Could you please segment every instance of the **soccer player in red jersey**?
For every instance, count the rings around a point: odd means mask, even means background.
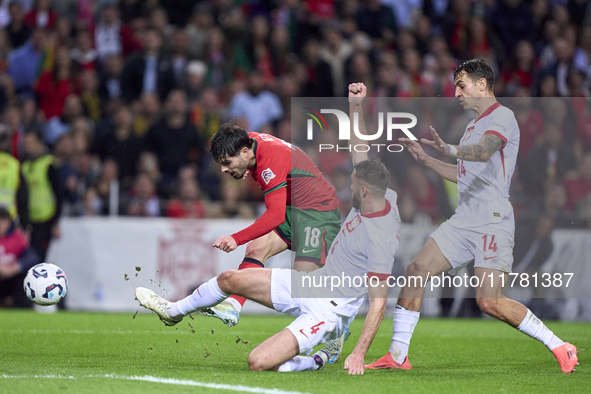
[[[221,237],[212,246],[229,253],[240,245],[247,244],[245,256],[238,269],[263,267],[267,259],[287,249],[295,250],[294,270],[308,272],[324,266],[328,249],[339,230],[341,221],[338,200],[333,186],[327,181],[314,163],[303,151],[287,142],[270,135],[253,132],[248,133],[231,121],[222,125],[212,139],[210,151],[215,161],[221,165],[221,170],[237,179],[242,179],[250,176],[264,192],[266,212],[250,226],[234,234]],[[215,307],[203,310],[204,315],[217,317],[230,327],[238,323],[240,311],[245,301],[244,297],[232,296]],[[334,349],[335,359],[331,362],[336,362],[340,356],[340,350]]]

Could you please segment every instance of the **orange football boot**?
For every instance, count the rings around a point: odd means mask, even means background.
[[[577,348],[573,345],[569,343],[564,343],[566,344],[560,346],[553,349],[552,352],[557,360],[563,373],[569,373],[575,371],[575,366],[579,364],[577,356],[578,352]]]
[[[413,368],[408,360],[407,356],[402,364],[395,361],[392,357],[390,351],[386,355],[379,359],[375,362],[369,365],[365,365],[365,369],[398,369],[409,370]]]

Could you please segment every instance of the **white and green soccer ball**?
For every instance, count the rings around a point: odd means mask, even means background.
[[[50,263],[40,263],[31,268],[28,272],[23,284],[25,293],[30,300],[36,304],[44,306],[56,304],[63,299],[67,291],[67,279],[63,270],[59,267]]]

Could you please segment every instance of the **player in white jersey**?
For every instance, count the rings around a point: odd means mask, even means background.
[[[476,301],[483,312],[504,322],[543,343],[556,357],[562,372],[572,372],[578,363],[576,347],[559,339],[525,306],[502,295],[502,287],[513,264],[514,224],[513,209],[508,199],[510,182],[516,164],[519,142],[519,132],[516,120],[511,110],[499,104],[493,94],[494,73],[482,58],[463,62],[454,73],[455,93],[464,109],[474,111],[477,117],[469,124],[459,145],[451,145],[444,142],[431,126],[430,130],[433,141],[422,139],[422,143],[428,145],[446,155],[457,158],[457,164],[448,164],[428,156],[417,141],[404,138],[400,140],[419,163],[423,164],[447,180],[457,183],[459,196],[458,207],[455,214],[434,232],[421,251],[405,271],[406,276],[421,277],[424,282],[406,280],[407,286],[402,289],[394,312],[392,341],[388,354],[365,368],[372,369],[412,369],[408,357],[408,350],[413,331],[417,323],[425,287],[430,278],[450,270],[459,270],[473,260],[477,277],[495,278],[492,282],[476,288]]]
[[[155,312],[166,325],[173,325],[181,321],[184,316],[194,312],[217,304],[232,294],[243,296],[275,310],[297,317],[287,328],[265,340],[250,353],[248,361],[251,370],[271,370],[283,372],[321,369],[331,357],[325,350],[318,351],[311,357],[297,355],[309,354],[316,345],[326,341],[341,338],[344,331],[355,317],[366,295],[370,298],[370,307],[357,345],[345,361],[344,368],[351,374],[364,374],[365,355],[384,316],[388,291],[387,280],[390,276],[395,255],[399,242],[400,220],[396,202],[396,193],[388,189],[389,173],[382,163],[367,159],[367,153],[353,152],[352,157],[355,169],[351,177],[352,183],[353,208],[332,244],[324,267],[309,273],[286,269],[263,269],[229,270],[203,284],[189,296],[173,304],[145,288],[137,288],[134,293],[141,305]],[[359,112],[360,133],[365,133],[360,100],[365,96],[366,90],[364,84],[351,84],[350,89],[351,112]]]

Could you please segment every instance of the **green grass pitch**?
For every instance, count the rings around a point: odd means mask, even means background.
[[[310,393],[355,393],[526,392],[588,392],[591,385],[591,353],[591,324],[548,322],[548,326],[558,335],[578,346],[580,365],[573,374],[562,374],[555,360],[542,344],[497,321],[421,319],[415,331],[410,351],[411,371],[368,371],[362,376],[348,376],[343,369],[344,357],[337,365],[328,365],[323,371],[294,373],[250,372],[246,362],[247,354],[264,339],[288,325],[292,318],[285,316],[244,316],[238,326],[229,329],[215,319],[196,316],[194,320],[188,319],[174,327],[166,327],[153,315],[60,312],[51,316],[28,311],[1,310],[0,318],[0,393],[42,392],[46,393],[149,393],[176,392],[221,393],[225,392]],[[372,362],[386,353],[390,341],[392,322],[386,317],[366,357],[366,362]],[[361,330],[363,319],[359,317],[351,326],[352,334],[345,346],[345,357],[353,350]],[[152,377],[161,381],[147,381]]]

